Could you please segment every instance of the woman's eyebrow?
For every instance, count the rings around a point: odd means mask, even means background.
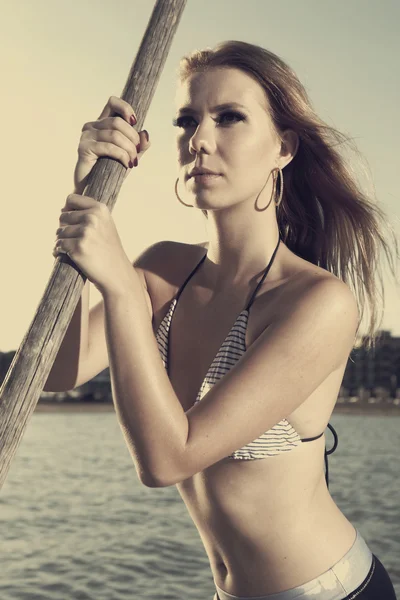
[[[241,108],[245,109],[247,108],[243,105],[239,103],[235,102],[228,102],[230,103],[226,103],[215,106],[211,108],[211,112],[217,112],[217,111],[226,109],[231,108]],[[196,113],[196,110],[189,106],[184,106],[178,110],[178,114]]]

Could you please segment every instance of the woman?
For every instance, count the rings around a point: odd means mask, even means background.
[[[91,310],[86,354],[80,359],[75,388],[109,365],[116,413],[141,481],[148,486],[176,485],[199,532],[208,555],[216,587],[215,599],[322,600],[396,598],[389,575],[363,538],[331,499],[324,474],[325,432],[337,398],[349,355],[355,344],[366,296],[371,308],[370,328],[364,342],[372,346],[376,332],[376,279],[379,244],[391,255],[381,231],[382,213],[360,192],[336,146],[342,136],[315,115],[303,86],[288,65],[271,52],[251,44],[231,41],[184,58],[181,63],[176,119],[179,174],[175,190],[181,203],[200,209],[207,218],[208,241],[197,245],[163,241],[147,249],[132,265],[124,251],[107,207],[82,195],[87,176],[99,156],[111,156],[131,168],[149,147],[147,132],[138,133],[128,124],[136,122],[131,106],[112,96],[98,120],[84,125],[75,175],[75,190],[62,211],[54,254],[67,253],[102,294],[102,301]],[[347,282],[356,279],[355,296]],[[115,110],[120,117],[108,117]]]

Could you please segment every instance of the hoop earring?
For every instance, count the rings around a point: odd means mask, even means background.
[[[187,207],[191,207],[193,208],[194,206],[183,202],[180,198],[178,194],[178,187],[179,177],[178,177],[175,184],[175,192],[176,196],[181,204],[182,204]]]
[[[278,177],[273,177],[273,187],[271,197],[267,205],[263,208],[258,208],[257,203],[258,199],[265,187],[268,181],[269,177],[261,190],[258,195],[255,202],[255,208],[258,212],[262,212],[266,210],[269,206],[274,197],[274,202],[277,208],[280,206],[282,200],[283,190],[283,173],[281,168],[277,167],[271,171],[270,175],[277,169],[281,177],[281,187],[279,197],[280,198],[276,199],[276,184]]]
[[[279,167],[277,167],[278,173],[280,175],[281,179],[280,193],[279,196],[278,201],[274,200],[275,202],[276,207],[279,207],[281,203],[283,195],[283,188],[284,184],[283,177],[283,172],[281,168]],[[274,183],[275,183],[275,188],[274,192],[276,189],[276,182],[278,178],[278,175],[277,177]]]

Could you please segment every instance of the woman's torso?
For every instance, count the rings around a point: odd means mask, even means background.
[[[236,595],[260,595],[274,593],[300,585],[324,572],[345,554],[355,539],[355,529],[337,507],[327,490],[324,473],[325,435],[316,440],[301,444],[289,452],[257,460],[234,460],[224,459],[178,484],[177,488],[198,530],[207,553],[216,583],[227,592]],[[246,304],[257,283],[252,282],[248,290],[231,290],[229,295],[209,302],[210,292],[188,283],[175,309],[169,337],[169,377],[185,412],[194,404],[202,382],[212,361],[235,320]],[[284,280],[272,283],[265,278],[250,309],[245,339],[247,349],[285,307],[296,292],[314,277],[335,277],[322,269],[296,256],[284,247],[290,259]],[[205,253],[208,244],[193,245],[176,243],[175,260],[163,263],[157,273],[145,273],[154,311],[153,327],[155,335],[180,286]],[[286,418],[302,438],[314,437],[325,431],[337,398],[347,362],[346,355],[341,366],[326,379],[305,402]]]

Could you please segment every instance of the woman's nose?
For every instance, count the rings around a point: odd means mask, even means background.
[[[211,153],[215,143],[213,135],[211,131],[204,127],[198,126],[195,132],[190,139],[189,148],[195,152],[199,152],[203,149]]]

